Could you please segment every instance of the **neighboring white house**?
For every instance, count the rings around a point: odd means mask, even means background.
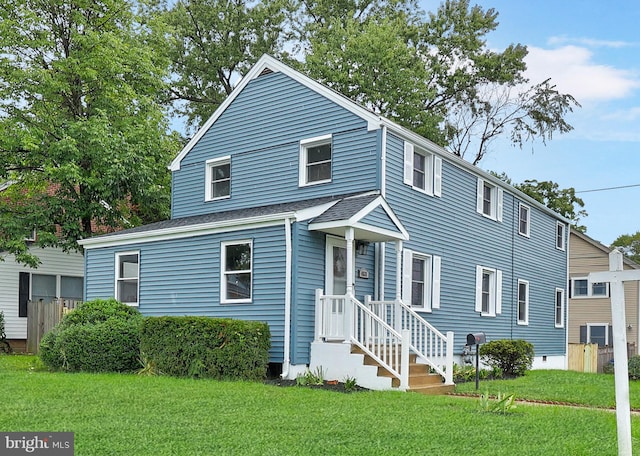
[[[32,248],[32,252],[39,257],[41,264],[35,269],[17,263],[12,255],[4,254],[0,263],[0,310],[4,313],[6,335],[15,351],[22,351],[26,348],[27,328],[27,300],[40,300],[51,301],[56,298],[61,298],[79,300],[83,299],[84,278],[84,256],[80,253],[65,253],[61,249],[51,248]]]

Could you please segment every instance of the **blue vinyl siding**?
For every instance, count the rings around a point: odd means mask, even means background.
[[[190,238],[127,245],[123,247],[91,249],[87,251],[88,271],[96,271],[88,274],[87,299],[114,297],[115,257],[116,252],[135,250],[140,252],[139,309],[144,315],[154,316],[167,315],[196,315],[264,321],[269,324],[272,338],[271,361],[282,362],[284,330],[285,250],[284,225],[256,229],[235,231],[231,233],[199,236]],[[253,240],[252,302],[244,304],[220,304],[220,255],[221,241]]]
[[[455,350],[457,354],[466,342],[465,337],[469,332],[484,331],[489,340],[508,338],[524,338],[534,344],[537,355],[561,355],[565,353],[565,329],[554,328],[555,287],[566,289],[566,252],[555,249],[554,236],[557,219],[531,206],[531,235],[529,239],[519,236],[517,230],[517,213],[519,198],[505,188],[503,195],[503,221],[499,222],[484,217],[476,211],[477,176],[447,160],[443,160],[442,179],[442,197],[432,197],[416,191],[403,183],[403,141],[389,134],[387,148],[387,186],[386,199],[409,232],[410,238],[405,247],[423,253],[441,256],[441,307],[424,316],[441,331],[456,331]],[[502,271],[502,313],[494,317],[483,317],[475,311],[475,285],[477,264]],[[518,279],[530,280],[530,309],[528,326],[517,326],[516,291]],[[385,299],[393,298],[395,287],[395,251],[392,244],[387,249],[385,287]]]
[[[382,208],[383,207],[378,207],[360,221],[362,223],[381,228],[391,231],[395,232],[399,232],[399,229]]]
[[[336,194],[362,191],[375,188],[378,180],[378,130],[367,131],[367,122],[281,73],[274,73],[252,80],[181,162],[181,169],[173,173],[172,200],[172,218],[293,201]],[[298,185],[300,140],[332,133],[332,182],[304,187]],[[223,200],[204,202],[206,160],[231,155],[231,198]]]

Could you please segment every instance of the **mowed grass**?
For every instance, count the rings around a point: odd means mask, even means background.
[[[296,387],[286,388],[257,383],[199,380],[114,374],[78,374],[50,373],[37,368],[36,358],[24,356],[0,356],[0,382],[2,394],[0,431],[70,431],[75,433],[75,455],[115,455],[421,455],[428,454],[451,455],[617,455],[615,414],[608,411],[518,404],[514,412],[505,415],[480,411],[477,399],[451,396],[427,396],[397,392],[363,392],[347,394]],[[640,445],[640,418],[633,416],[634,446]],[[508,390],[522,398],[516,382]],[[547,381],[547,390],[553,389],[553,384]]]

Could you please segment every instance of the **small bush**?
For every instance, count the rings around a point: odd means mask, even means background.
[[[49,369],[58,370],[100,372],[127,372],[136,370],[139,366],[140,325],[143,318],[137,310],[113,299],[105,300],[99,299],[82,304],[79,308],[64,316],[60,323],[42,338],[39,354],[42,361]]]
[[[141,335],[141,350],[149,360],[155,363],[156,368],[165,374],[183,377],[226,379],[261,380],[265,378],[268,365],[268,351],[270,347],[270,333],[267,323],[217,318],[185,316],[187,317],[148,317],[143,320]]]
[[[506,340],[498,340],[489,342],[480,346],[480,354],[482,361],[493,369],[500,369],[505,376],[521,376],[531,369],[534,355],[533,345],[525,340]]]
[[[640,355],[634,355],[629,358],[628,363],[628,371],[629,379],[636,380],[640,379]]]

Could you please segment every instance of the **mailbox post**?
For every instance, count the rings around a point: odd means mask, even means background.
[[[484,332],[480,332],[476,333],[469,333],[467,336],[467,346],[471,346],[476,345],[476,367],[475,378],[476,390],[480,389],[479,388],[479,347],[481,343],[486,343],[486,337]]]

